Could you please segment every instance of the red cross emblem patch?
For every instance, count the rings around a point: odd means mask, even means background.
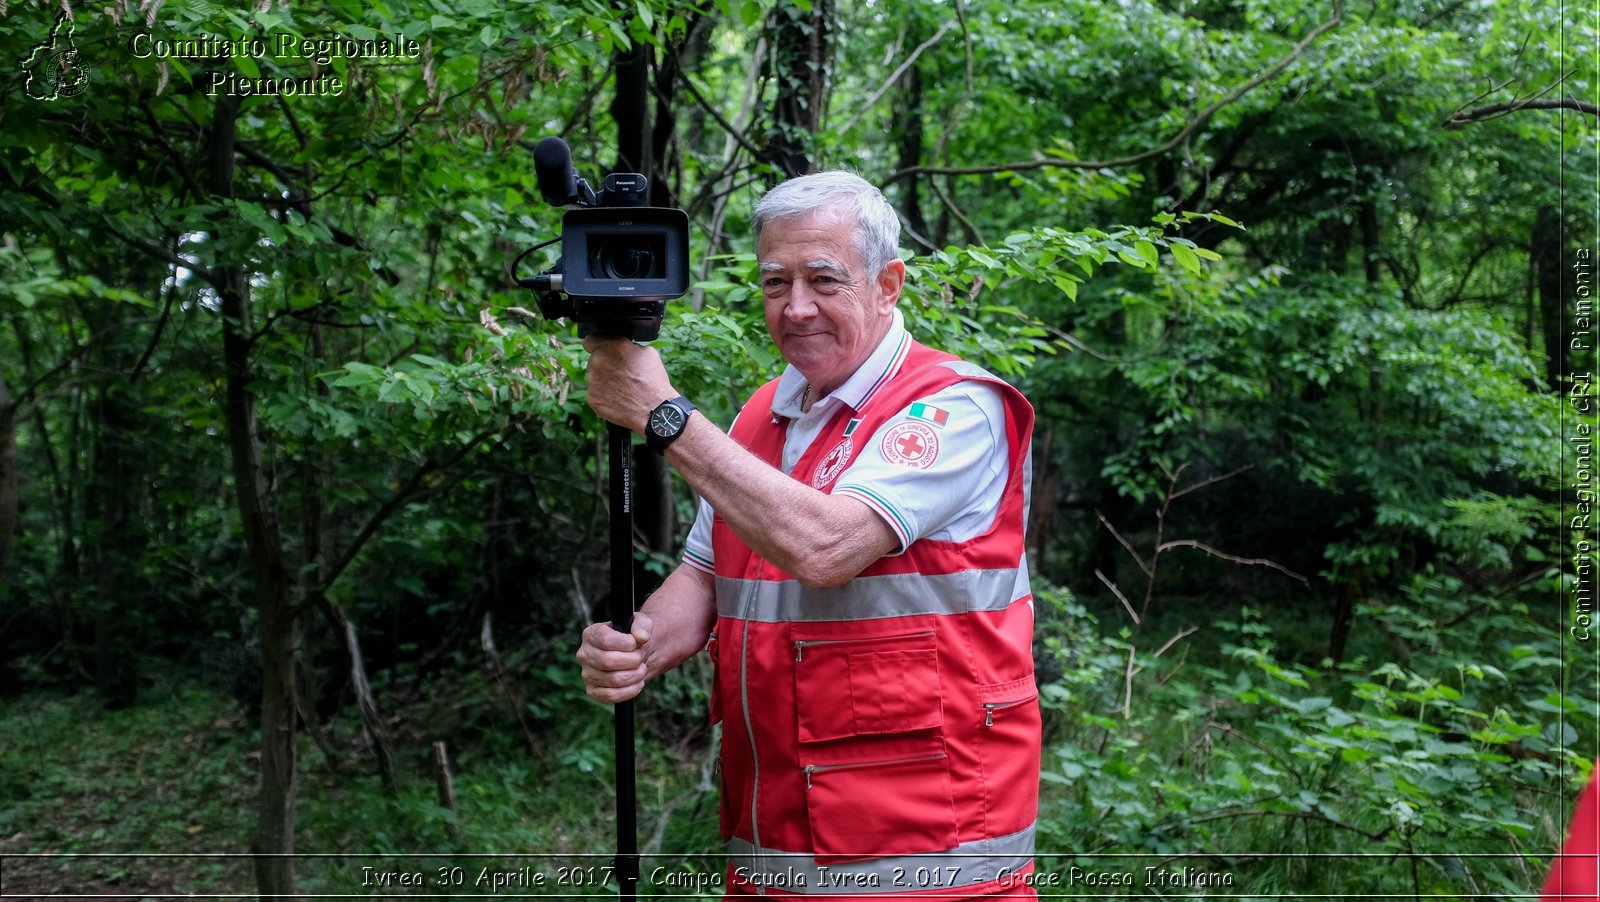
[[[931,427],[918,422],[901,422],[886,430],[880,443],[880,450],[884,458],[889,462],[918,469],[925,469],[931,466],[937,457],[939,449],[938,437]]]
[[[842,471],[851,455],[853,444],[851,439],[847,436],[826,455],[815,470],[813,481],[813,488],[823,489],[835,480]]]

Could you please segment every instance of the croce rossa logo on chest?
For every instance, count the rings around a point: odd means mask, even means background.
[[[861,423],[861,418],[854,418],[847,423],[841,440],[819,463],[814,473],[812,484],[813,488],[822,489],[828,486],[838,477],[852,457],[853,447],[852,435]]]

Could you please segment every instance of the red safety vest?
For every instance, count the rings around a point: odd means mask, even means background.
[[[1559,899],[1600,899],[1600,765],[1598,763],[1590,781],[1581,794],[1574,812],[1566,841],[1547,875],[1542,891],[1541,902],[1552,902]]]
[[[914,343],[898,373],[871,392],[859,411],[842,406],[788,474],[811,485],[816,471],[854,461],[886,421],[911,404],[963,379],[995,385],[1005,401],[1009,473],[995,522],[985,534],[963,542],[916,541],[903,554],[881,558],[844,586],[810,589],[755,553],[717,516],[712,529],[718,618],[710,649],[715,671],[711,717],[723,724],[721,827],[730,852],[728,894],[802,894],[811,899],[937,896],[1034,896],[1031,880],[1042,738],[1032,655],[1033,614],[1024,558],[1025,495],[1033,410],[1017,390],[952,356]],[[754,394],[730,435],[775,468],[780,466],[786,422],[770,413],[776,380]]]

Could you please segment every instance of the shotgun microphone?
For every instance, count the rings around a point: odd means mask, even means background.
[[[534,150],[534,159],[537,187],[546,202],[554,206],[563,206],[574,203],[593,203],[592,191],[577,176],[568,145],[561,138],[552,136],[539,140]]]

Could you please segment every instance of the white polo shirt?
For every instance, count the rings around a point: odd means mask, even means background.
[[[832,495],[855,497],[883,518],[899,542],[898,554],[918,540],[962,541],[982,534],[990,528],[1000,504],[1007,475],[1008,459],[1004,404],[997,390],[983,382],[963,381],[921,399],[898,412],[866,440],[855,460],[837,477]],[[780,376],[772,404],[772,415],[787,418],[782,470],[789,474],[841,405],[859,411],[875,391],[899,372],[911,343],[900,310],[895,309],[890,330],[875,351],[841,386],[803,412],[800,405],[808,383],[791,364]],[[711,540],[712,508],[702,499],[682,557],[685,562],[708,573],[715,571]],[[937,442],[920,441],[930,428]],[[896,425],[915,422],[917,428],[896,430]]]

